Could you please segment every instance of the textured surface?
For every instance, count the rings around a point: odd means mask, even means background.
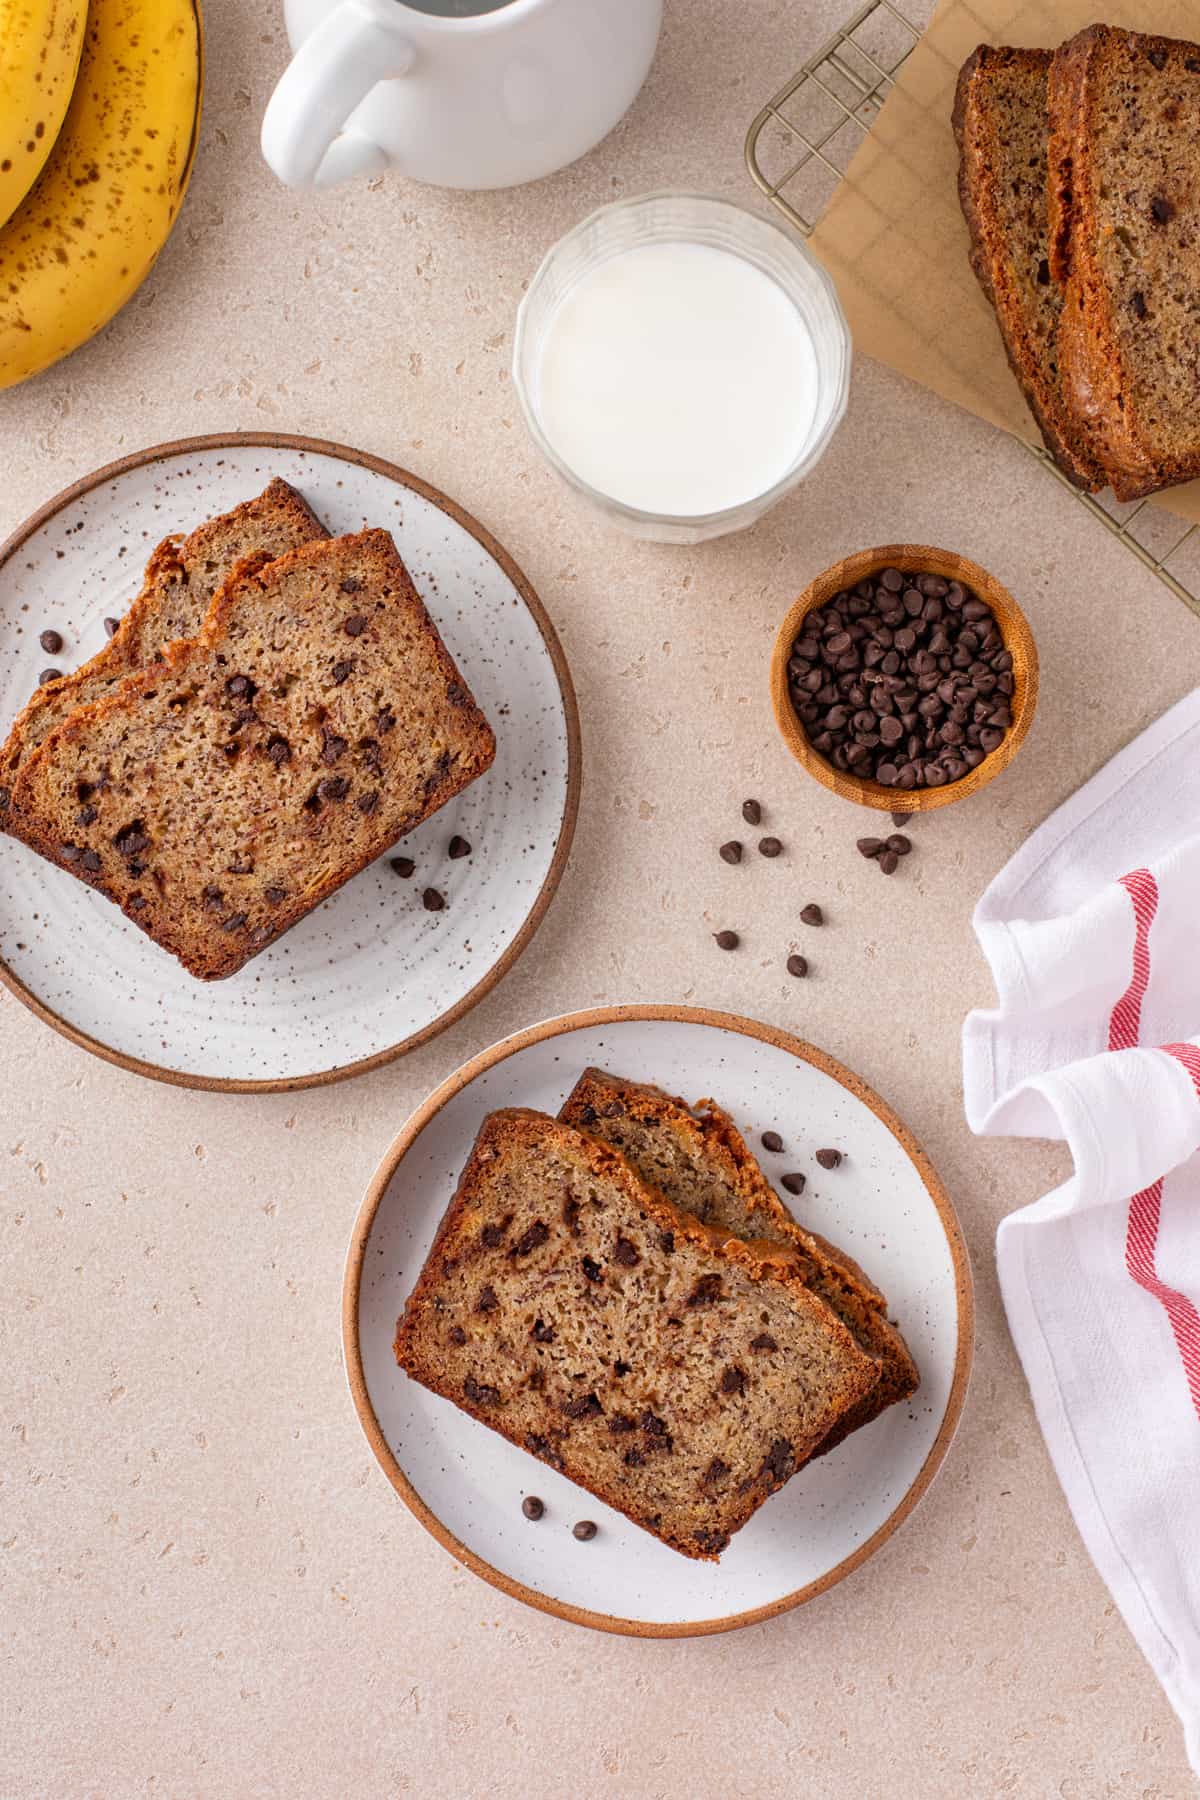
[[[810,1294],[787,1256],[728,1241],[638,1182],[623,1159],[598,1139],[533,1110],[508,1109],[486,1119],[396,1333],[396,1359],[409,1374],[587,1489],[687,1557],[715,1560],[762,1502],[780,1488],[876,1383],[875,1367],[832,1314]]]
[[[573,865],[532,949],[484,1003],[437,1042],[369,1078],[304,1095],[240,1098],[156,1088],[85,1056],[0,992],[0,1315],[4,1360],[0,1520],[0,1792],[26,1800],[143,1794],[329,1796],[756,1800],[778,1792],[819,1800],[875,1791],[885,1766],[891,1800],[1191,1800],[1177,1723],[1086,1557],[1048,1463],[998,1304],[991,1249],[996,1220],[1064,1177],[1056,1146],[972,1139],[961,1116],[958,1026],[991,989],[969,927],[970,904],[1038,820],[1198,677],[1200,626],[1015,443],[860,357],[845,425],[815,476],[750,534],[691,552],[626,543],[572,504],[524,441],[506,374],[513,310],[541,254],[583,212],[616,195],[672,184],[758,204],[741,160],[748,118],[845,15],[828,0],[807,7],[737,0],[671,0],[660,61],[626,124],[580,166],[525,192],[466,196],[422,191],[398,178],[314,197],[284,192],[257,163],[257,124],[286,52],[278,7],[261,0],[207,0],[209,79],[202,150],[180,226],[139,298],[85,351],[2,401],[5,529],[97,461],[188,430],[276,427],[350,437],[456,493],[512,548],[560,626],[580,686],[588,772]],[[959,1439],[914,1521],[855,1576],[807,1608],[733,1636],[665,1644],[596,1637],[507,1600],[452,1561],[400,1504],[375,1465],[346,1395],[337,1327],[343,1259],[358,1200],[390,1137],[447,1070],[519,1022],[633,995],[728,1006],[796,1029],[861,1070],[910,1121],[949,1184],[973,1247],[979,1296],[977,1368]],[[776,630],[794,594],[839,555],[903,537],[961,548],[1012,588],[1037,634],[1045,686],[1035,727],[1014,766],[978,797],[913,824],[914,854],[889,883],[853,847],[875,820],[807,779],[773,731],[764,674]],[[773,864],[758,857],[738,809],[754,792],[786,849]],[[914,243],[896,281],[912,310],[922,304],[923,195],[913,193]],[[964,286],[1013,394],[956,222]],[[974,18],[944,64],[946,87],[981,30]],[[721,864],[715,848],[735,835],[748,842],[741,868]],[[790,981],[781,959],[793,947],[810,957],[810,979]],[[707,934],[731,924],[744,948],[724,957]],[[797,923],[797,901],[825,905],[821,932]]]
[[[495,737],[432,623],[388,533],[378,528],[240,562],[194,637],[177,642],[123,685],[74,713],[26,760],[12,797],[28,844],[96,888],[201,980],[227,978],[486,771],[494,759]]]

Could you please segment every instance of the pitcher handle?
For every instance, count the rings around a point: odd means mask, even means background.
[[[261,143],[264,159],[282,182],[291,187],[323,185],[387,167],[386,152],[369,140],[344,131],[349,116],[378,82],[405,74],[415,61],[415,46],[399,26],[400,12],[393,0],[342,0],[302,44],[273,92],[263,120]]]

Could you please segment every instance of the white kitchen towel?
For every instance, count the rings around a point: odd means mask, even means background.
[[[1073,1153],[1074,1174],[1064,1185],[1002,1221],[997,1236],[998,1270],[1007,1315],[1052,1459],[1089,1552],[1183,1723],[1189,1759],[1200,1774],[1200,1069],[1200,697],[1197,690],[1137,739],[1036,831],[983,895],[973,920],[998,990],[996,1008],[971,1014],[964,1028],[964,1091],[968,1122],[977,1133],[1062,1138]]]

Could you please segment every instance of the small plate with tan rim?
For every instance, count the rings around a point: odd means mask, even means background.
[[[245,434],[159,445],[100,469],[50,501],[0,548],[0,720],[5,731],[48,664],[74,669],[105,643],[104,618],[126,610],[154,545],[257,494],[276,475],[298,488],[333,535],[372,525],[389,529],[428,609],[497,734],[497,759],[486,774],[394,848],[416,864],[408,880],[380,858],[228,981],[199,983],[98,894],[7,838],[0,856],[0,978],[40,1017],[86,1048],[126,1068],[178,1084],[232,1090],[302,1087],[340,1078],[382,1063],[423,1042],[466,1012],[512,966],[549,905],[570,848],[581,780],[578,717],[570,676],[552,624],[519,568],[479,523],[445,495],[390,463],[335,444],[290,436]],[[50,656],[38,644],[47,628],[65,638],[64,652]],[[441,912],[422,905],[426,887],[445,896]],[[454,836],[467,840],[471,853],[448,856]]]
[[[1020,608],[1009,592],[981,566],[954,552],[925,545],[892,545],[861,551],[834,564],[815,579],[794,602],[777,634],[770,670],[771,697],[777,725],[791,753],[813,777],[842,797],[879,810],[913,813],[938,809],[978,792],[1011,763],[1028,732],[1036,706],[1039,678],[1034,637]],[[793,705],[789,689],[788,663],[805,617],[840,593],[889,567],[962,583],[991,608],[1012,661],[1014,691],[1011,701],[1011,725],[1000,744],[964,777],[937,787],[906,790],[838,769],[814,748]]]
[[[343,1293],[343,1346],[354,1403],[376,1457],[400,1497],[447,1550],[490,1583],[535,1607],[594,1628],[645,1636],[686,1636],[727,1630],[772,1616],[823,1592],[864,1562],[909,1516],[946,1454],[963,1405],[971,1357],[973,1306],[968,1258],[954,1210],[937,1176],[905,1126],[865,1084],[826,1054],[772,1027],[705,1010],[646,1005],[581,1012],[531,1027],[491,1047],[448,1078],[411,1118],[387,1153],[363,1201],[350,1248]],[[556,1112],[582,1070],[592,1064],[694,1099],[710,1095],[729,1111],[754,1147],[767,1129],[784,1137],[783,1155],[758,1154],[770,1178],[797,1169],[808,1177],[802,1202],[785,1198],[802,1222],[844,1248],[884,1290],[921,1372],[919,1391],[804,1468],[757,1512],[716,1563],[689,1560],[403,1373],[392,1355],[395,1325],[486,1113],[512,1104]],[[827,1172],[814,1157],[824,1146],[842,1150],[841,1166]],[[545,1514],[533,1523],[521,1511],[528,1494],[544,1501]],[[591,1542],[576,1541],[572,1526],[586,1518],[599,1526]]]

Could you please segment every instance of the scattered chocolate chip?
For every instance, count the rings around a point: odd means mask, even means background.
[[[836,1169],[841,1163],[843,1159],[842,1154],[839,1150],[831,1148],[823,1148],[816,1151],[816,1160],[821,1167],[827,1170]]]
[[[452,1344],[461,1347],[467,1342],[467,1335],[464,1329],[459,1325],[455,1325],[451,1327],[448,1335]]]
[[[359,637],[366,630],[368,622],[366,616],[361,614],[355,614],[348,618],[344,623],[343,629],[347,635],[353,638]]]
[[[446,902],[444,896],[437,890],[428,886],[422,893],[422,900],[425,910],[432,912],[439,912],[445,908]]]
[[[803,1192],[806,1184],[806,1175],[801,1172],[788,1172],[781,1177],[781,1184],[791,1195],[798,1195]]]
[[[583,1396],[578,1397],[564,1403],[562,1409],[565,1416],[574,1420],[600,1415],[603,1409],[597,1395],[593,1392]]]
[[[735,1366],[730,1366],[723,1371],[720,1381],[720,1392],[725,1395],[740,1394],[745,1390],[747,1383],[745,1372]]]
[[[786,963],[787,973],[796,978],[803,978],[808,975],[809,967],[807,960],[804,956],[797,953],[788,956]]]
[[[914,815],[903,812],[893,811],[890,816],[894,825],[899,827],[911,825]]]
[[[768,858],[777,858],[782,852],[783,846],[781,840],[773,836],[766,836],[759,841],[758,848],[761,855]]]
[[[335,685],[342,685],[353,671],[354,665],[353,661],[343,660],[334,664],[331,673],[331,678]]]
[[[47,668],[40,672],[38,679],[38,687],[47,685],[63,678],[63,671],[56,668]]]
[[[468,840],[457,834],[451,837],[448,847],[448,854],[451,859],[455,860],[463,858],[471,854],[472,847]]]
[[[607,1430],[614,1435],[625,1435],[635,1430],[635,1422],[629,1415],[619,1413],[609,1416],[607,1423]]]
[[[573,1536],[579,1541],[583,1542],[592,1540],[597,1536],[598,1526],[592,1520],[580,1520],[573,1528]]]
[[[719,948],[726,951],[731,951],[737,948],[740,942],[738,934],[731,930],[726,929],[713,934],[716,943]]]
[[[497,1310],[499,1302],[493,1286],[488,1283],[481,1291],[478,1297],[475,1310],[484,1314]]]
[[[815,903],[809,903],[802,910],[800,915],[802,922],[810,926],[818,927],[824,924],[824,916],[821,907]]]
[[[892,875],[898,867],[899,859],[896,853],[889,849],[885,849],[878,859],[878,865],[883,875]]]
[[[48,628],[40,632],[39,643],[44,652],[49,655],[57,655],[64,649],[64,638],[56,629]]]
[[[347,594],[352,594],[358,592],[362,586],[361,582],[357,577],[351,576],[347,576],[340,582],[340,591]]]
[[[856,840],[856,846],[860,854],[869,859],[878,857],[884,847],[883,840],[876,837],[864,837]]]
[[[409,879],[415,871],[415,863],[412,859],[402,856],[397,856],[389,859],[389,866],[400,878]]]
[[[908,855],[912,849],[912,843],[910,839],[902,834],[896,832],[887,839],[886,848],[898,856]]]
[[[287,896],[286,890],[275,885],[264,889],[264,897],[270,905],[275,906],[283,903]]]
[[[347,747],[347,740],[325,727],[321,752],[321,762],[328,766],[334,765],[345,751]]]
[[[782,1152],[784,1145],[781,1136],[773,1130],[769,1130],[762,1133],[760,1141],[764,1149],[773,1154]]]
[[[769,1333],[763,1332],[752,1339],[750,1346],[751,1350],[758,1353],[773,1352],[779,1348],[776,1341]]]
[[[106,634],[110,639],[116,634],[121,622],[118,618],[110,617],[103,618],[103,626]]]
[[[727,842],[720,847],[719,854],[722,860],[729,865],[736,865],[740,863],[742,856],[742,844],[734,839]]]
[[[522,1510],[526,1519],[533,1521],[539,1520],[544,1516],[545,1510],[544,1502],[538,1497],[533,1495],[527,1495],[522,1502]]]
[[[316,792],[321,799],[332,800],[338,800],[344,798],[349,791],[349,781],[342,777],[328,777],[319,783]]]
[[[381,797],[377,791],[368,791],[359,795],[355,803],[361,814],[368,815],[376,811]]]
[[[222,921],[222,929],[230,933],[243,929],[249,920],[246,912],[236,912]]]
[[[748,823],[756,826],[761,822],[762,810],[759,802],[753,799],[748,799],[743,802],[741,810],[743,819]]]
[[[618,1236],[613,1253],[613,1258],[615,1262],[624,1267],[635,1267],[640,1261],[640,1255],[635,1245],[630,1240],[623,1236]]]
[[[82,861],[84,868],[93,873],[98,872],[101,867],[101,860],[99,855],[94,849],[87,849],[83,851]]]
[[[464,1394],[467,1399],[480,1406],[488,1406],[497,1404],[501,1397],[498,1388],[477,1382],[474,1377],[468,1376],[464,1382]]]

